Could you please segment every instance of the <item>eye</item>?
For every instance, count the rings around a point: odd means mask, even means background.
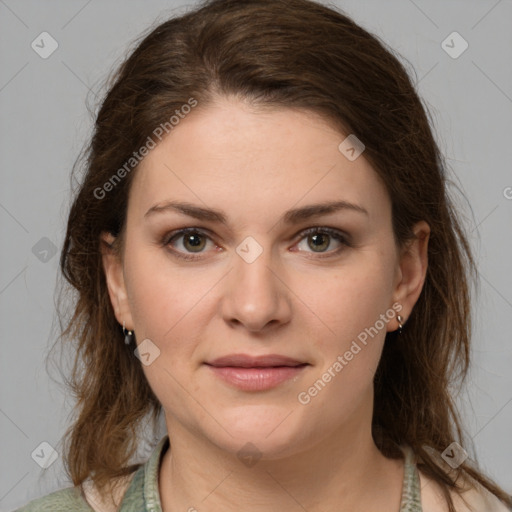
[[[314,227],[304,231],[299,235],[302,235],[301,244],[303,239],[307,247],[312,248],[314,253],[328,253],[324,256],[319,257],[329,257],[337,254],[346,247],[350,247],[351,245],[347,240],[343,233],[337,230],[325,227]],[[332,239],[336,240],[340,244],[341,244],[339,248],[331,251],[325,251],[331,245]]]
[[[173,254],[180,258],[188,260],[195,260],[201,258],[200,254],[204,252],[209,242],[215,246],[210,236],[198,228],[185,228],[167,235],[162,242],[162,246],[171,246]],[[306,243],[313,251],[313,253],[321,254],[326,252],[326,255],[320,255],[319,258],[330,257],[336,255],[346,247],[352,247],[344,234],[340,231],[326,227],[313,227],[299,233],[301,244],[304,238]],[[331,246],[332,239],[336,240],[340,246],[340,248],[329,251],[324,250]]]
[[[178,246],[178,250],[172,249],[174,254],[179,257],[184,259],[193,260],[198,258],[199,256],[187,255],[187,252],[200,254],[207,245],[207,240],[213,243],[210,237],[205,233],[195,228],[186,228],[170,234],[164,241],[164,245],[170,245],[174,247]],[[174,241],[182,239],[181,243],[176,243]]]

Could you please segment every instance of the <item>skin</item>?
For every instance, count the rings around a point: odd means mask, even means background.
[[[161,353],[143,372],[163,406],[172,448],[164,455],[158,479],[163,511],[239,511],[296,511],[358,510],[395,512],[399,509],[404,463],[383,457],[371,438],[374,373],[380,357],[386,332],[398,329],[396,314],[306,406],[298,402],[297,395],[311,387],[360,334],[396,303],[401,305],[400,315],[407,320],[421,292],[426,273],[429,227],[423,220],[413,227],[418,238],[400,251],[393,240],[390,199],[383,183],[363,155],[350,162],[337,148],[345,137],[324,119],[307,111],[257,108],[239,99],[220,97],[206,107],[198,106],[139,164],[130,192],[122,258],[105,249],[103,260],[110,296],[118,322],[135,331],[137,344],[148,337]],[[203,362],[232,353],[286,355],[310,364],[297,377],[266,391],[242,391],[218,379]],[[346,209],[286,226],[281,218],[288,209],[342,199],[366,208],[368,215]],[[175,200],[224,211],[228,225],[195,219],[171,210],[145,215],[152,206]],[[345,246],[332,237],[316,242],[301,232],[310,227],[329,227],[347,233],[354,247]],[[165,246],[171,232],[188,227],[209,231],[199,238],[199,253],[179,235]],[[256,260],[249,264],[235,251],[249,235],[263,248]],[[236,455],[248,441],[263,455],[249,468]],[[173,255],[172,250],[199,258],[191,262]]]

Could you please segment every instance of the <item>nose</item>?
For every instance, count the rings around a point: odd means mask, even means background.
[[[266,329],[275,328],[290,321],[291,311],[290,291],[285,282],[285,277],[281,268],[272,265],[271,251],[266,249],[252,262],[247,261],[238,254],[234,254],[233,261],[234,267],[225,280],[221,308],[221,313],[225,321],[232,326],[242,326],[249,331],[258,332]]]

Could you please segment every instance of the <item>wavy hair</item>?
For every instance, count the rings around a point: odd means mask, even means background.
[[[469,367],[471,330],[470,285],[476,276],[475,263],[458,213],[448,191],[448,169],[431,129],[432,120],[403,64],[391,49],[344,14],[310,0],[210,0],[147,31],[111,77],[97,113],[93,133],[74,169],[83,171],[71,206],[60,260],[61,272],[74,291],[72,306],[62,325],[60,340],[73,348],[74,364],[66,383],[76,400],[73,422],[65,434],[65,468],[76,486],[91,478],[103,492],[116,477],[126,476],[141,465],[131,463],[141,437],[138,429],[148,417],[154,426],[162,410],[132,350],[126,347],[109,298],[101,258],[100,233],[108,231],[118,237],[123,234],[129,189],[137,167],[129,168],[103,198],[98,192],[160,126],[193,97],[203,109],[219,95],[234,95],[261,106],[302,109],[320,114],[345,134],[354,133],[366,145],[365,156],[386,186],[392,205],[392,224],[397,246],[402,247],[413,237],[412,225],[424,219],[432,229],[428,246],[428,268],[422,292],[400,336],[388,332],[374,382],[373,438],[384,456],[399,457],[398,445],[410,444],[418,459],[418,468],[441,485],[451,512],[455,511],[449,490],[460,491],[457,479],[461,474],[472,478],[508,504],[512,499],[467,459],[456,471],[439,464],[439,454],[455,440],[467,447],[451,388],[463,382]]]

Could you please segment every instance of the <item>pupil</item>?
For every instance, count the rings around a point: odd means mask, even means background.
[[[200,236],[199,236],[196,234],[191,234],[186,238],[187,243],[193,247],[197,247],[201,246]],[[195,238],[195,242],[194,240]]]
[[[320,234],[316,234],[312,236],[313,240],[318,241],[320,238],[320,240],[324,240],[324,246],[328,245],[328,243],[326,244],[325,242],[328,238],[328,236]],[[316,245],[312,248],[318,249],[319,248],[326,248],[319,245]]]

